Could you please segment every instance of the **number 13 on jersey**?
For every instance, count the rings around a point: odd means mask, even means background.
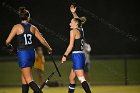
[[[32,34],[24,34],[25,44],[25,45],[29,45],[32,44]]]

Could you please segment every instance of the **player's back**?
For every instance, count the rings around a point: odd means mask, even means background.
[[[23,33],[17,35],[17,38],[18,42],[17,40],[18,45],[18,49],[21,50],[30,49],[34,49],[35,45],[35,40],[34,42],[35,36],[34,35],[30,30],[30,29],[32,25],[30,23],[26,23],[25,25],[25,23],[21,23],[21,27],[22,26],[24,31],[23,32]]]

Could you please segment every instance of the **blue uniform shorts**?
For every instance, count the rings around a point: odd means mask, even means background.
[[[29,50],[18,50],[17,54],[18,56],[18,61],[19,67],[23,68],[28,67],[32,67],[34,65],[35,59],[35,50],[33,49]]]
[[[83,52],[82,51],[80,52],[73,52],[72,54],[73,68],[75,70],[77,70],[84,69],[85,65],[85,56]]]

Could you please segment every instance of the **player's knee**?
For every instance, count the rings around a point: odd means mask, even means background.
[[[86,81],[84,76],[78,76],[78,78],[81,83],[85,81]]]
[[[69,78],[70,82],[74,82],[75,81],[75,77],[69,76]]]
[[[71,74],[70,73],[69,78],[70,80],[74,80],[75,79],[75,75]]]
[[[32,81],[34,80],[30,77],[26,76],[24,78],[25,80],[28,84]]]

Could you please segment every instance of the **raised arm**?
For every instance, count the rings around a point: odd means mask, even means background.
[[[17,32],[17,26],[15,25],[12,29],[6,41],[6,45],[9,46],[12,39],[13,39]]]
[[[36,27],[34,27],[35,29],[35,35],[40,42],[47,48],[48,48],[48,53],[51,54],[52,53],[52,49],[49,45],[47,41],[44,39],[39,31]]]
[[[70,8],[70,10],[74,18],[79,18],[76,12],[77,7],[76,7],[73,5],[71,5]]]

